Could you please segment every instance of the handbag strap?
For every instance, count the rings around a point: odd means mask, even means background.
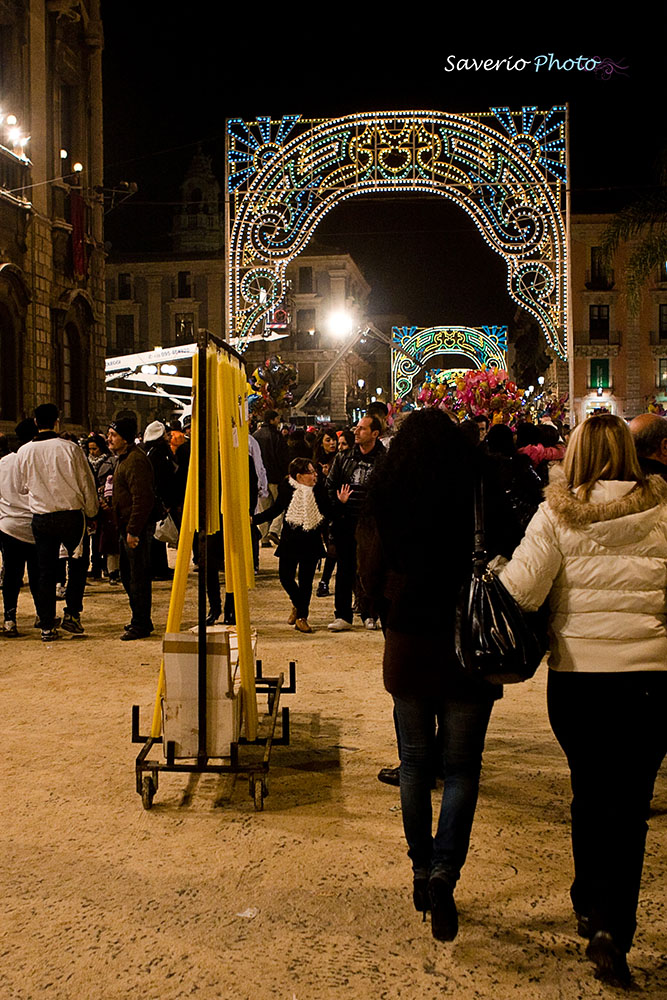
[[[475,566],[480,568],[486,565],[487,559],[487,554],[485,542],[484,515],[484,490],[481,470],[476,476],[474,488],[474,529],[473,562]]]

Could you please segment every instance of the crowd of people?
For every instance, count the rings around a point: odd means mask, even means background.
[[[352,428],[285,428],[276,410],[267,410],[249,442],[250,511],[256,568],[260,546],[275,547],[280,582],[290,604],[284,622],[303,635],[313,632],[309,616],[318,564],[322,569],[315,597],[335,596],[331,635],[352,629],[355,613],[367,631],[383,630],[383,683],[393,699],[399,766],[382,769],[379,779],[399,786],[404,830],[413,872],[413,902],[438,940],[452,941],[459,930],[454,892],[468,853],[476,806],[487,726],[503,687],[465,674],[456,657],[455,639],[457,598],[470,577],[475,489],[479,481],[493,501],[485,507],[486,544],[494,571],[520,606],[529,611],[549,604],[548,716],[570,768],[572,792],[573,909],[598,977],[625,987],[633,981],[626,959],[634,937],[649,810],[655,780],[667,749],[667,419],[647,412],[627,422],[608,413],[594,414],[572,430],[547,421],[510,428],[481,416],[461,423],[449,412],[431,407],[405,414],[390,430],[386,405],[374,403]],[[15,428],[19,447],[0,458],[0,540],[3,558],[4,637],[17,637],[17,600],[26,570],[43,641],[84,633],[82,610],[87,573],[124,585],[132,613],[121,640],[145,638],[153,632],[151,580],[169,577],[164,544],[155,539],[155,522],[170,516],[179,527],[190,455],[189,424],[150,422],[140,442],[134,420],[122,418],[80,442],[59,433],[57,407],[45,403]],[[207,540],[209,625],[223,615],[219,573],[225,564],[221,533]],[[433,830],[432,790],[438,780],[444,783],[440,810]],[[226,595],[223,620],[234,621],[233,597]],[[58,587],[65,586],[62,618],[55,615]],[[446,567],[426,554],[433,546],[444,552]]]
[[[59,413],[55,404],[42,404],[35,409],[34,418],[21,421],[15,429],[18,448],[0,459],[0,545],[2,552],[3,637],[19,638],[17,623],[18,599],[25,572],[35,608],[35,625],[45,643],[59,639],[62,631],[79,636],[86,631],[81,619],[87,578],[106,578],[110,586],[124,585],[132,614],[120,637],[123,642],[147,637],[154,631],[151,616],[152,580],[170,578],[165,544],[154,538],[156,522],[170,513],[176,524],[180,523],[189,456],[188,427],[172,450],[169,430],[158,420],[146,427],[140,447],[136,422],[126,417],[111,423],[106,434],[92,433],[81,440],[59,430]],[[56,613],[59,598],[65,601],[62,616]]]

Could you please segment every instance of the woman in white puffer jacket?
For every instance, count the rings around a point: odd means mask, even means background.
[[[633,940],[650,802],[655,778],[667,748],[667,484],[659,476],[642,477],[629,429],[621,419],[607,414],[589,418],[572,433],[563,465],[563,479],[552,483],[513,557],[499,572],[500,579],[524,610],[536,610],[549,596],[550,634],[548,701],[550,723],[570,765],[572,789],[572,841],[575,876],[571,891],[580,934],[591,939],[586,951],[603,979],[626,986],[632,981],[625,957]]]

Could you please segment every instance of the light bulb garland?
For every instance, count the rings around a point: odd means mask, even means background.
[[[517,112],[501,107],[465,115],[431,111],[361,113],[334,119],[305,119],[293,114],[275,122],[264,116],[249,124],[238,118],[228,120],[228,182],[233,220],[229,261],[229,304],[233,332],[242,351],[262,318],[285,296],[285,268],[305,247],[322,219],[336,206],[356,195],[396,192],[437,194],[455,202],[470,216],[487,244],[506,261],[508,294],[538,321],[551,348],[565,358],[567,259],[563,204],[566,175],[565,106],[558,106],[543,112],[529,105]]]
[[[394,395],[401,398],[412,392],[415,378],[422,372],[430,358],[450,354],[459,357],[464,356],[470,359],[472,367],[494,366],[500,369],[506,368],[507,336],[507,326],[485,326],[478,327],[454,326],[438,326],[425,328],[405,327],[392,327],[392,341],[401,351],[392,346],[392,380]],[[405,351],[412,357],[406,357]]]

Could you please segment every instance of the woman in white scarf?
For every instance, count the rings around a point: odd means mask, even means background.
[[[281,511],[286,511],[280,541],[275,554],[279,557],[279,578],[282,586],[292,601],[292,609],[287,622],[303,633],[311,633],[314,629],[307,623],[314,576],[317,564],[325,553],[322,532],[326,525],[326,493],[317,486],[317,473],[311,460],[304,458],[296,458],[289,464],[289,475],[280,486],[277,499],[272,506],[260,514],[254,515],[253,522],[257,524],[273,520]]]

